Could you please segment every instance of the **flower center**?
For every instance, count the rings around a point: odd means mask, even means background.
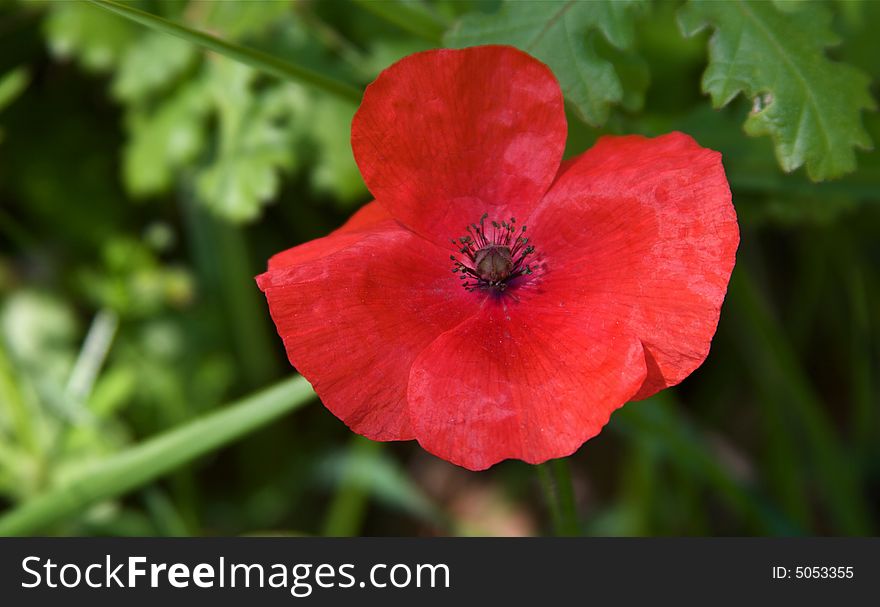
[[[534,247],[528,244],[528,238],[524,236],[526,226],[517,229],[515,218],[502,222],[490,221],[490,228],[485,225],[489,214],[483,214],[478,224],[471,224],[466,228],[468,235],[452,240],[452,244],[456,246],[461,256],[451,255],[451,259],[454,263],[453,272],[458,274],[464,288],[470,292],[478,289],[502,292],[519,277],[532,274],[532,267],[526,263],[526,258],[534,252]]]

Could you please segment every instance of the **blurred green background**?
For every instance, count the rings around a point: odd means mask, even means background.
[[[95,468],[137,444],[293,374],[253,279],[273,253],[329,232],[369,198],[350,153],[349,130],[356,102],[306,79],[280,79],[85,2],[0,2],[0,515],[75,489]],[[814,180],[786,156],[744,123],[775,99],[745,74],[735,87],[706,96],[701,89],[711,29],[693,32],[679,2],[561,5],[578,41],[572,48],[557,48],[560,3],[429,2],[144,0],[128,4],[362,89],[380,70],[409,53],[433,47],[504,41],[526,46],[555,69],[569,99],[569,155],[583,151],[602,133],[660,134],[677,128],[723,154],[743,234],[738,260],[710,357],[683,385],[617,411],[607,429],[570,458],[582,532],[593,535],[873,535],[880,525],[880,163],[877,152],[852,152],[852,146],[806,149]],[[15,532],[39,534],[134,535],[308,534],[356,535],[543,534],[551,530],[535,469],[520,462],[505,462],[484,473],[471,473],[426,454],[413,443],[377,444],[358,438],[313,399],[308,405],[159,478]],[[866,73],[876,100],[880,75],[880,2],[779,3],[763,5],[759,18],[819,28],[787,36],[793,65],[817,66],[828,57]],[[828,77],[833,70],[804,68],[804,89],[778,102],[806,95],[834,111],[819,114],[833,137],[866,147],[859,120],[875,143],[880,141],[880,119],[859,96],[858,75],[841,84]],[[771,67],[779,62],[755,44],[751,56]],[[545,27],[548,37],[519,43],[535,27]],[[738,26],[730,15],[720,15],[719,32]],[[792,127],[790,114],[776,117],[775,128]],[[756,6],[736,2],[745,16]]]

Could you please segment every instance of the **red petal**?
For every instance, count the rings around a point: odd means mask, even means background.
[[[312,259],[323,257],[358,240],[360,236],[348,238],[336,238],[341,235],[360,232],[371,229],[385,221],[390,221],[391,217],[382,206],[373,201],[365,205],[350,217],[346,223],[326,237],[310,241],[277,254],[269,259],[268,266],[270,270],[299,263],[305,263]]]
[[[460,322],[467,307],[458,303],[466,294],[452,274],[449,254],[390,220],[384,220],[371,204],[362,213],[334,234],[292,249],[274,258],[269,271],[256,278],[268,301],[270,312],[285,345],[290,362],[309,380],[325,405],[356,432],[376,440],[404,440],[413,438],[406,411],[406,387],[412,362],[419,353],[442,332]]]
[[[537,203],[555,177],[565,143],[567,129],[560,87],[549,68],[532,57],[509,46],[484,46],[457,50],[435,50],[410,55],[382,72],[367,89],[352,124],[352,147],[360,170],[372,194],[395,218],[427,238],[442,243],[461,235],[462,228],[487,212],[493,220],[527,214]]]
[[[519,297],[487,298],[481,311],[454,329],[443,334],[418,357],[412,368],[408,395],[413,428],[420,445],[436,455],[472,470],[482,470],[505,458],[517,458],[533,464],[569,455],[603,428],[612,412],[634,394],[645,378],[645,362],[641,345],[634,337],[608,329],[603,319],[586,318],[565,308],[546,306],[543,295],[517,290]]]
[[[719,153],[701,147],[687,135],[673,133],[650,140],[640,136],[604,137],[561,175],[528,222],[533,244],[548,252],[543,287],[590,314],[621,323],[620,330],[637,336],[644,345],[649,376],[634,398],[641,399],[682,380],[703,362],[708,353],[734,262],[739,236],[735,213]]]

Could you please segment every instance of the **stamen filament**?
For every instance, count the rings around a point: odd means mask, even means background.
[[[469,291],[480,289],[502,292],[518,277],[532,275],[534,270],[525,260],[535,251],[535,247],[529,244],[529,238],[525,237],[526,225],[517,230],[515,217],[511,217],[509,221],[505,220],[488,222],[492,229],[487,229],[486,224],[488,213],[484,213],[478,222],[466,226],[467,235],[451,241],[463,257],[459,259],[454,255],[449,256],[454,263],[453,272],[458,274],[464,288]]]

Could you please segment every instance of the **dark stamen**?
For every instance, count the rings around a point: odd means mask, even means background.
[[[523,236],[527,226],[521,226],[518,236],[515,218],[511,217],[509,221],[490,221],[491,230],[487,231],[485,223],[489,213],[484,213],[477,224],[471,224],[465,228],[469,235],[451,240],[463,257],[458,260],[454,254],[450,256],[454,263],[453,273],[458,274],[464,288],[469,291],[479,289],[503,292],[517,277],[533,275],[533,268],[526,263],[526,258],[535,251],[534,246],[528,244],[529,239]]]

